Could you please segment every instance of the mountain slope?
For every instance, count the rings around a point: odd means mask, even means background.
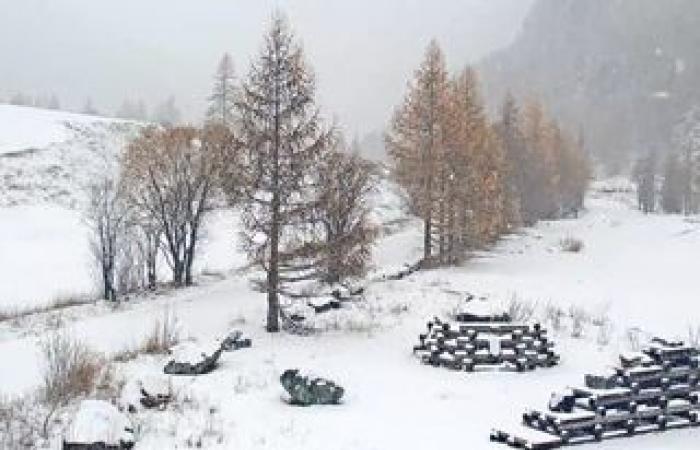
[[[673,126],[690,107],[700,102],[700,93],[696,88],[700,70],[700,58],[696,50],[700,47],[700,30],[697,26],[700,15],[700,2],[692,0],[538,0],[527,19],[519,36],[511,46],[487,58],[480,67],[487,97],[494,111],[508,89],[520,97],[534,95],[544,100],[548,107],[572,129],[583,128],[590,149],[610,163],[619,163],[630,157],[652,150],[666,151],[670,146]]]
[[[141,127],[138,123],[20,106],[0,105],[0,207],[31,203],[47,202],[75,208],[84,200],[86,187],[103,173],[114,169],[117,158],[127,141]]]

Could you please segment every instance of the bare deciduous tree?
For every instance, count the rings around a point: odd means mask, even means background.
[[[233,138],[223,141],[213,139],[214,133],[187,127],[180,127],[163,129],[151,127],[143,130],[140,136],[129,144],[123,162],[125,183],[129,188],[129,200],[146,217],[146,234],[157,243],[157,231],[162,232],[164,253],[173,273],[173,280],[176,285],[190,285],[193,281],[192,271],[204,215],[212,208],[222,163],[222,150],[234,145]],[[151,245],[149,253],[154,252]]]
[[[326,156],[319,169],[319,199],[316,212],[322,235],[319,270],[322,280],[331,283],[337,283],[349,278],[360,277],[366,274],[371,256],[371,246],[377,235],[377,230],[369,221],[369,206],[367,202],[368,195],[375,186],[375,164],[363,159],[356,151],[350,154],[337,149]]]
[[[122,191],[115,181],[106,177],[102,182],[95,185],[90,189],[89,203],[87,213],[87,221],[92,231],[91,250],[99,268],[102,294],[104,299],[111,301],[117,301],[117,260],[125,233],[127,212],[127,208]]]

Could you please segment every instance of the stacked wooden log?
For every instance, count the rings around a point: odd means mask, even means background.
[[[557,401],[550,403],[549,412],[528,411],[523,414],[523,429],[510,432],[496,430],[490,435],[493,441],[502,442],[518,448],[541,449],[557,448],[565,445],[659,431],[697,425],[700,417],[700,351],[683,343],[655,339],[650,346],[634,357],[620,357],[621,364],[608,375],[586,375],[584,387],[569,388],[566,393],[557,397]]]
[[[546,330],[537,324],[532,326],[512,323],[507,315],[493,316],[482,316],[464,313],[457,316],[454,323],[444,322],[437,318],[427,323],[427,332],[420,335],[419,344],[414,347],[413,352],[423,363],[438,367],[445,367],[453,370],[472,371],[484,368],[495,368],[519,371],[533,370],[538,367],[550,367],[559,363],[559,357],[554,351],[554,343],[548,339]]]

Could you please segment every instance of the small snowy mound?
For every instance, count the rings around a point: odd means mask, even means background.
[[[218,367],[218,361],[223,350],[221,343],[213,342],[206,345],[197,344],[192,342],[187,342],[177,346],[173,350],[172,357],[164,369],[164,373],[171,375],[199,375],[208,374]]]
[[[462,322],[508,322],[510,319],[505,311],[497,304],[488,300],[487,298],[475,298],[470,294],[467,301],[462,303],[455,308],[454,312],[454,316],[457,321]]]
[[[175,346],[171,351],[171,355],[170,359],[180,363],[185,363],[195,365],[201,363],[214,354],[220,349],[222,343],[214,341],[203,343],[188,341]]]
[[[84,400],[80,405],[78,410],[71,423],[65,438],[66,446],[75,448],[101,443],[107,448],[120,449],[131,449],[134,444],[134,435],[132,425],[128,418],[117,410],[114,406],[107,402],[95,400]]]
[[[149,375],[131,379],[124,386],[120,399],[120,406],[129,411],[134,411],[138,409],[142,406],[148,408],[167,403],[172,398],[173,387],[170,377],[163,375]],[[154,406],[154,401],[159,404]]]

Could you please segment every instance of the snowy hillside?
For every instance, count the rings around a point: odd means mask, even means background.
[[[138,123],[20,106],[0,105],[0,206],[47,202],[75,208],[84,198],[84,189],[88,183],[106,170],[111,170],[126,141],[139,127]]]

